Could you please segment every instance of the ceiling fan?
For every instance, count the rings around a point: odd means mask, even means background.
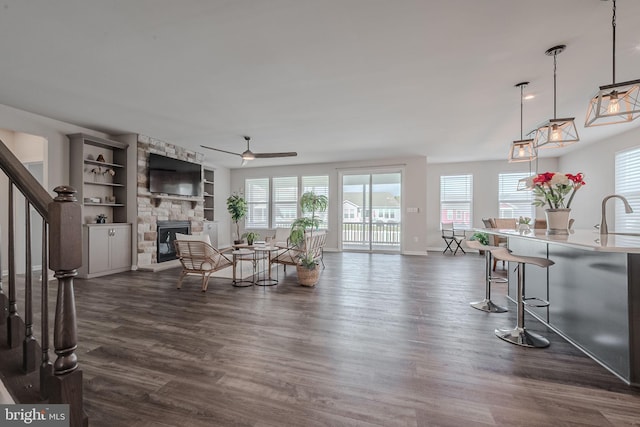
[[[241,154],[202,145],[201,147],[216,151],[239,156],[242,158],[242,166],[244,166],[247,161],[256,159],[257,158],[270,158],[289,157],[293,157],[297,156],[297,152],[283,152],[261,153],[255,153],[250,150],[250,136],[243,136],[247,144],[247,149]]]

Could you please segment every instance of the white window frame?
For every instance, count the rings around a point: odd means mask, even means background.
[[[523,172],[507,172],[498,174],[498,206],[499,218],[518,218],[521,216],[535,219],[535,209],[533,203],[533,192],[529,190],[521,191],[517,190],[519,180],[529,177],[531,173]],[[502,204],[510,204],[516,206],[515,213],[513,216],[506,216],[501,208]]]
[[[270,221],[269,209],[270,207],[270,196],[271,180],[268,178],[247,178],[245,181],[245,190],[244,192],[247,203],[247,215],[245,221],[245,229],[268,229]],[[266,185],[266,191],[261,194],[251,188],[254,186],[259,189],[260,184]],[[258,212],[262,212],[264,213],[258,216]]]
[[[271,203],[272,209],[270,222],[273,228],[289,228],[293,222],[299,215],[299,209],[298,205],[299,195],[299,178],[296,176],[286,176],[284,177],[272,177],[271,181],[272,187],[272,192]],[[284,217],[280,215],[284,212],[292,213],[292,217]]]
[[[615,223],[614,227],[609,226],[609,230],[622,231],[631,231],[640,229],[640,147],[636,147],[631,149],[618,152],[615,155],[615,194],[621,195],[625,197],[631,206],[634,212],[630,214],[625,213],[624,204],[619,201],[615,203]]]
[[[277,182],[281,180],[291,179],[295,179],[297,183],[297,196],[295,202],[297,217],[301,216],[299,204],[299,199],[304,192],[313,191],[317,194],[325,195],[329,200],[329,187],[330,181],[328,175],[306,175],[302,176],[274,177],[245,178],[245,197],[247,198],[248,212],[245,224],[245,229],[272,229],[277,228],[276,217],[276,209],[280,206],[292,205],[293,200],[277,200],[276,189]],[[257,183],[266,180],[268,188],[268,195],[265,200],[250,201],[249,183],[253,181]],[[329,223],[329,205],[326,211],[317,215],[320,220],[320,229],[328,229]],[[252,215],[259,210],[266,212],[266,219],[265,223],[252,221]]]
[[[456,227],[466,229],[470,229],[473,224],[473,174],[462,174],[460,175],[444,175],[440,176],[440,222],[442,222],[444,209],[447,206],[453,209],[446,209],[446,216],[447,220],[453,220]],[[463,219],[467,211],[468,213],[468,220]],[[463,220],[459,220],[460,216],[462,216]]]

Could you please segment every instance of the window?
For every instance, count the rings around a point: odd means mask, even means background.
[[[447,222],[453,219],[456,226],[466,228],[470,228],[472,224],[472,199],[473,175],[456,175],[452,176],[440,176],[440,212],[441,222]]]
[[[273,210],[272,215],[274,228],[288,228],[297,217],[298,193],[298,178],[295,176],[291,177],[281,177],[273,178]]]
[[[300,197],[304,192],[313,191],[315,194],[329,196],[329,176],[320,176],[284,177],[245,179],[245,196],[248,207],[248,211],[245,223],[245,228],[288,228],[295,218],[299,216],[298,202]],[[328,212],[323,212],[315,215],[320,219],[320,228],[328,228]]]
[[[628,201],[634,211],[630,214],[625,213],[624,204],[619,201],[615,202],[615,230],[623,230],[628,231],[640,229],[640,147],[630,150],[616,153],[615,160],[615,193],[624,196]]]
[[[329,198],[329,177],[325,175],[323,176],[305,176],[301,177],[302,190],[300,195],[305,192],[312,191],[317,195],[323,195]],[[328,229],[328,205],[327,207],[327,211],[316,214],[320,222],[320,229]]]
[[[533,199],[533,191],[518,191],[517,189],[519,180],[530,176],[530,173],[499,173],[499,192],[498,196],[499,206],[499,218],[514,218],[525,217],[534,218],[535,214],[534,206],[532,205]]]
[[[269,228],[269,178],[260,178],[258,179],[246,179],[245,184],[245,195],[248,207],[245,225],[246,228]]]

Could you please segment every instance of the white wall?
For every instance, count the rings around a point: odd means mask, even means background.
[[[604,197],[615,193],[615,153],[631,148],[640,147],[640,128],[636,127],[613,137],[582,147],[559,158],[559,170],[568,173],[584,172],[586,185],[579,190],[572,203],[572,217],[576,219],[575,228],[583,228],[588,229],[601,222],[601,202]],[[610,230],[615,230],[614,205],[622,202],[614,198],[607,203],[607,222]],[[628,126],[623,124],[609,126]]]
[[[402,168],[404,181],[403,198],[403,206],[405,210],[402,217],[403,225],[403,254],[426,254],[426,210],[427,204],[425,188],[427,166],[425,157],[415,157],[413,158],[402,158],[371,161],[315,164],[281,167],[241,168],[231,170],[231,191],[244,190],[244,179],[251,178],[328,175],[330,199],[329,204],[329,233],[327,239],[327,248],[336,250],[339,246],[339,235],[337,226],[341,212],[338,197],[340,193],[340,186],[339,177],[340,173],[349,170],[360,170],[364,173],[368,171],[387,167]],[[419,212],[410,214],[405,211],[407,207],[418,208]]]
[[[231,219],[226,207],[226,200],[231,193],[230,188],[231,173],[229,169],[205,162],[205,164],[215,170],[214,175],[214,220],[217,224],[218,234],[218,248],[230,247],[232,241],[231,236]]]
[[[529,163],[510,163],[506,160],[428,164],[427,181],[427,231],[429,236],[428,245],[429,249],[435,250],[444,248],[440,230],[440,175],[473,174],[473,199],[472,214],[474,227],[483,227],[482,218],[497,217],[499,212],[498,195],[498,177],[500,173],[519,172],[529,172]],[[558,166],[558,158],[546,158],[538,160],[538,172],[556,171]],[[540,211],[535,215],[543,219],[544,214]]]

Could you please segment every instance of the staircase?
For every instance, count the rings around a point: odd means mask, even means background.
[[[88,420],[83,408],[82,375],[75,352],[77,347],[76,334],[76,317],[73,281],[82,262],[81,247],[81,209],[75,198],[75,189],[63,185],[54,189],[58,197],[52,198],[0,139],[0,168],[8,178],[8,198],[0,202],[0,209],[8,209],[0,215],[7,215],[8,229],[0,234],[0,242],[6,242],[7,255],[0,253],[0,379],[15,403],[27,404],[34,403],[69,404],[70,427],[88,426]],[[40,264],[44,273],[34,280],[31,244],[31,213],[32,207],[42,219],[42,259]],[[15,196],[17,190],[25,197],[25,230],[16,231]],[[24,240],[26,265],[24,277],[17,278],[15,246],[17,240]],[[49,283],[46,267],[54,272],[57,284],[57,297],[54,305],[49,302]],[[39,342],[34,335],[34,309],[39,311]],[[53,337],[55,360],[50,360],[50,337]],[[55,321],[52,329],[49,325],[50,313]],[[34,298],[34,284],[39,287],[35,292],[40,298]],[[8,271],[7,277],[2,277],[3,267]]]

